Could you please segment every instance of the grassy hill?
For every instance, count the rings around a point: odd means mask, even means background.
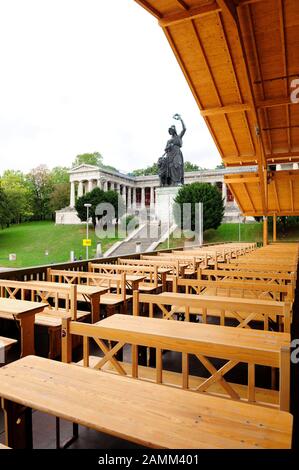
[[[70,257],[70,251],[75,251],[75,255],[78,260],[80,256],[85,259],[86,248],[82,246],[82,239],[86,238],[86,225],[55,225],[53,222],[47,221],[42,222],[31,222],[12,226],[8,229],[0,230],[0,266],[7,267],[27,267],[68,261]],[[99,240],[96,236],[93,230],[90,230],[90,237],[92,241],[92,247],[88,249],[90,257],[95,256],[97,243],[101,241],[103,253],[118,239],[107,239]],[[10,262],[8,258],[10,253],[14,253],[18,256],[16,261]],[[44,255],[47,249],[48,256]]]

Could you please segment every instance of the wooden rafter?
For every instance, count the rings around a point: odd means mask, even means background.
[[[219,107],[222,107],[223,105],[220,94],[209,63],[208,58],[204,49],[198,30],[196,26],[192,20],[193,33],[194,32],[197,42],[198,45],[206,67],[206,69],[210,78],[215,93],[218,101]],[[224,114],[224,119],[231,136],[233,142],[236,150],[237,155],[239,156],[240,154],[232,129],[226,114]]]
[[[276,203],[279,211],[279,213],[281,209],[280,206],[278,194],[276,183],[275,179],[274,181],[273,179],[273,187]]]
[[[279,9],[280,31],[282,47],[282,53],[284,76],[288,76],[288,68],[287,47],[286,43],[285,24],[285,17],[283,0],[278,0]],[[290,118],[290,110],[289,106],[286,106],[287,124],[288,130],[287,128],[288,149],[290,153],[292,146],[291,141]],[[285,80],[285,85],[286,95],[287,97],[289,92],[288,85],[288,80]]]
[[[299,160],[299,151],[297,152],[285,152],[269,154],[266,155],[267,160],[271,160],[274,159],[278,161],[279,160],[289,160],[287,161],[294,160]]]
[[[265,100],[265,90],[263,80],[261,64],[257,44],[252,17],[252,13],[249,4],[247,8],[247,13],[249,29],[252,42],[253,50],[255,59],[255,63],[257,70],[258,74],[258,78],[261,82],[262,99]],[[261,120],[265,120],[265,127],[269,127],[269,118],[268,114],[267,109],[263,111],[264,113],[264,117],[261,113]],[[268,133],[266,133],[266,137],[268,141],[268,147],[271,154],[272,152],[272,148],[271,135]]]
[[[247,197],[250,202],[250,203],[252,207],[252,211],[253,209],[255,212],[256,209],[253,202],[248,190],[246,183],[243,183],[243,188],[245,191]]]
[[[262,100],[258,100],[256,103],[256,105],[257,109],[264,108],[270,108],[274,107],[295,105],[295,104],[291,102],[290,97],[279,97],[281,98],[277,98]]]
[[[176,0],[177,3],[179,7],[185,10],[188,10],[189,8],[185,2],[184,0]]]
[[[234,196],[235,200],[236,200],[239,207],[242,213],[244,213],[244,208],[239,199],[237,194],[236,193],[233,189],[232,184],[228,183],[226,183],[229,188],[229,189]]]
[[[240,85],[237,75],[234,63],[232,58],[232,54],[229,46],[227,36],[224,28],[222,19],[219,14],[219,22],[221,29],[222,34],[225,40],[225,46],[233,74],[234,80],[236,85],[238,96],[240,103],[244,102],[243,101]],[[246,113],[244,113],[244,118],[246,125],[251,145],[252,151],[255,155],[255,148],[252,135],[251,132]]]
[[[235,4],[232,0],[217,0],[217,2],[221,9],[224,14],[229,14],[234,21],[237,22],[238,22],[237,12]]]
[[[238,113],[239,112],[249,111],[251,108],[249,104],[241,103],[238,103],[234,104],[220,107],[212,108],[201,110],[201,115],[204,116],[214,116],[224,114]]]
[[[207,5],[199,8],[194,8],[189,10],[185,10],[181,12],[172,14],[162,18],[159,21],[160,26],[164,28],[169,26],[187,21],[198,18],[217,13],[220,10],[216,3],[211,5]]]
[[[294,202],[293,187],[293,183],[291,179],[289,181],[290,194],[291,204],[291,208],[293,212],[294,210]]]
[[[152,6],[151,6],[149,2],[145,0],[135,0],[136,4],[137,3],[154,16],[158,19],[159,19],[163,16]]]

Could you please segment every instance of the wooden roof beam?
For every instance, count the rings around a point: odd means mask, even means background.
[[[255,183],[259,182],[259,176],[257,175],[247,176],[241,177],[243,176],[226,175],[228,176],[224,176],[224,182],[227,184],[238,184]]]
[[[152,5],[150,5],[148,1],[144,0],[135,0],[136,4],[137,3],[146,10],[158,19],[159,19],[163,16],[159,13],[159,11],[155,9]]]
[[[254,204],[250,195],[248,189],[246,185],[247,184],[243,182],[243,187],[245,191],[247,197],[250,202],[252,209],[252,210],[256,211]]]
[[[178,6],[184,10],[189,10],[189,8],[185,2],[184,0],[176,0],[178,4]]]
[[[294,212],[294,199],[293,188],[293,184],[292,179],[290,179],[289,184],[290,188],[290,192],[291,206],[292,212]]]
[[[297,152],[293,152],[287,152],[267,154],[266,155],[267,162],[269,160],[284,160],[290,161],[294,159],[295,159],[299,160],[299,151]]]
[[[281,98],[276,98],[263,100],[259,101],[256,102],[256,106],[258,109],[276,107],[288,105],[294,105],[290,99],[290,97],[279,97]]]
[[[235,2],[234,4],[233,0],[217,0],[217,2],[223,13],[230,16],[237,24],[238,22],[238,17]]]
[[[277,208],[278,206],[279,213],[281,209],[280,206],[278,195],[276,183],[275,178],[273,181],[272,179],[274,192]]]
[[[241,103],[237,103],[235,104],[207,109],[201,110],[201,115],[204,116],[212,116],[226,114],[242,112],[248,111],[252,110],[250,104]]]
[[[202,17],[219,12],[220,10],[216,3],[213,4],[195,8],[163,17],[159,21],[159,25],[163,28],[176,24]]]

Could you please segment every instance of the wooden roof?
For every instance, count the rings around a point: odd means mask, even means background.
[[[276,171],[268,173],[268,199],[267,203],[268,209],[268,215],[295,215],[299,216],[299,171]],[[238,204],[243,214],[247,216],[260,216],[264,215],[260,194],[261,191],[259,173],[246,173],[244,174],[234,174],[225,176],[224,180],[228,185],[235,196]]]
[[[181,67],[226,167],[257,164],[259,169],[260,201],[264,215],[268,212],[267,201],[267,165],[288,162],[299,162],[299,105],[291,102],[291,81],[299,77],[299,15],[298,0],[134,0],[157,18]],[[236,194],[237,186],[231,186],[237,200],[241,198]]]

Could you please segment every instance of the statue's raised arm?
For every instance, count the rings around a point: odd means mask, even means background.
[[[185,124],[181,116],[182,115],[176,114],[172,117],[175,119],[180,121],[182,125],[182,130],[180,134],[179,135],[180,138],[182,139],[185,134],[187,129],[186,128]]]

